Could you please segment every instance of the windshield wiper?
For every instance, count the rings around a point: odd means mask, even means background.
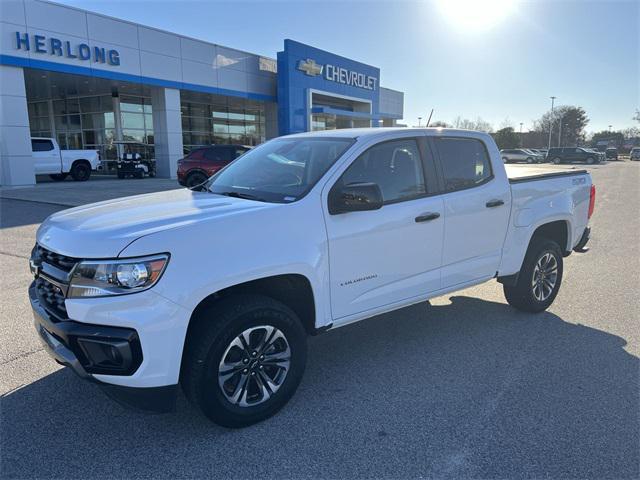
[[[227,192],[211,192],[213,193],[230,197],[237,198],[245,199],[263,202],[266,202],[266,200],[251,194],[233,191],[229,191]]]

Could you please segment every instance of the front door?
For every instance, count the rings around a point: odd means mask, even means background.
[[[431,184],[435,185],[435,173],[431,173],[433,166],[432,158],[423,159],[418,141],[415,137],[378,143],[362,153],[344,172],[334,186],[372,181],[380,186],[385,205],[379,210],[329,215],[325,201],[325,216],[328,235],[332,315],[336,324],[347,322],[350,316],[425,295],[440,288],[440,267],[444,229],[443,202],[440,197],[429,196]]]
[[[441,169],[444,189],[445,227],[442,270],[442,287],[447,288],[473,281],[490,278],[496,274],[500,261],[509,218],[511,197],[509,184],[502,169],[498,179],[494,174],[486,146],[480,139],[455,137],[442,137],[434,139],[435,149],[438,153]]]

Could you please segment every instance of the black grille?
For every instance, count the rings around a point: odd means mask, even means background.
[[[44,308],[58,320],[63,320],[68,319],[65,304],[65,298],[64,294],[60,288],[43,278],[37,278],[35,282],[36,292],[38,299]]]
[[[38,299],[47,312],[52,315],[53,319],[60,321],[68,319],[65,303],[65,299],[68,282],[69,274],[72,271],[79,259],[70,257],[53,252],[36,244],[32,253],[32,261],[38,269],[39,275],[35,282],[36,292]]]
[[[40,261],[47,263],[56,267],[66,272],[70,272],[75,265],[79,261],[78,259],[59,254],[48,250],[44,248],[37,244],[35,248],[34,256],[40,259]]]

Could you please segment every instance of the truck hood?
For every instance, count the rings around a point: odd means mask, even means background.
[[[78,258],[102,258],[117,257],[124,248],[138,238],[158,232],[253,210],[276,207],[278,205],[217,195],[205,192],[196,192],[185,189],[178,189],[169,191],[121,198],[69,209],[51,215],[39,228],[36,237],[39,244],[46,248],[61,254]]]

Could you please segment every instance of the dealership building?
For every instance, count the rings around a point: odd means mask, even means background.
[[[378,68],[291,40],[286,40],[276,59],[254,54],[75,8],[38,0],[0,0],[0,186],[33,185],[36,177],[30,138],[34,136],[56,138],[62,149],[96,149],[107,166],[122,154],[122,141],[134,141],[152,145],[159,177],[175,178],[177,160],[194,147],[217,143],[257,144],[267,139],[291,133],[338,128],[392,126],[403,116],[403,93],[382,87]]]

